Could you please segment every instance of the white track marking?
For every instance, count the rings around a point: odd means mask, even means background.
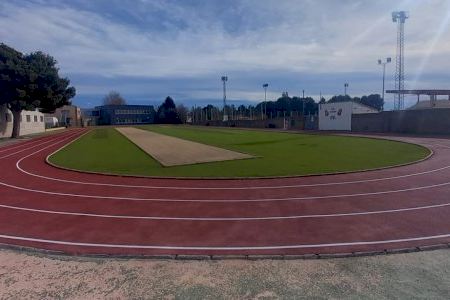
[[[187,190],[247,190],[270,189],[277,189],[296,188],[305,187],[328,186],[339,185],[354,184],[390,180],[404,178],[423,175],[441,171],[450,168],[450,165],[439,168],[426,171],[395,176],[353,181],[332,182],[328,183],[304,184],[288,185],[266,186],[231,187],[192,187],[170,186],[133,185],[105,183],[85,182],[72,180],[68,180],[35,174],[27,171],[20,167],[20,163],[25,159],[33,154],[26,156],[17,161],[16,168],[23,173],[36,177],[49,180],[74,184],[101,186],[121,187],[130,188],[155,189]],[[68,145],[65,145],[47,156],[47,160],[52,155]],[[80,135],[77,139],[82,137]],[[36,152],[40,152],[42,149]],[[189,178],[185,179],[189,181]]]
[[[450,165],[439,168],[426,171],[396,176],[371,179],[351,181],[334,182],[326,183],[305,184],[287,185],[265,186],[223,187],[198,187],[168,186],[136,185],[117,184],[105,183],[87,182],[68,180],[40,175],[24,170],[20,165],[24,158],[16,163],[16,168],[21,172],[31,176],[49,180],[74,184],[87,185],[100,186],[121,187],[130,188],[153,189],[185,190],[247,190],[270,189],[285,189],[290,188],[311,187],[328,186],[353,184],[382,181],[404,178],[424,175],[445,170],[450,168]],[[190,178],[185,178],[186,180],[190,180]]]
[[[450,149],[450,146],[448,146],[440,144],[434,144],[432,145],[437,146],[445,148]]]
[[[18,148],[25,146],[34,144],[37,142],[39,142],[43,140],[41,139],[38,139],[34,140],[28,140],[16,143],[17,144],[7,145],[0,148],[0,153],[1,153]],[[43,139],[45,140],[44,137]]]
[[[450,203],[443,203],[445,204],[440,204],[424,206],[387,210],[371,211],[351,213],[320,214],[304,215],[282,216],[256,217],[169,217],[147,216],[112,215],[100,214],[84,213],[34,209],[30,208],[6,205],[0,204],[0,208],[39,213],[50,214],[76,216],[99,218],[130,219],[159,220],[193,221],[247,221],[270,220],[300,219],[304,219],[338,217],[359,216],[380,214],[395,213],[440,208],[450,206]]]
[[[145,198],[123,197],[93,195],[82,194],[62,193],[31,189],[20,187],[2,182],[0,182],[0,185],[2,185],[21,190],[32,192],[54,195],[76,197],[105,199],[120,200],[143,201],[179,202],[252,202],[262,202],[283,201],[306,200],[338,198],[351,197],[375,195],[387,194],[426,189],[450,185],[450,182],[425,186],[411,188],[405,189],[376,192],[365,193],[319,196],[298,197],[284,198],[249,199],[225,199],[221,200],[217,199],[205,199],[201,200],[195,199],[179,199],[157,198]],[[50,145],[25,156],[16,163],[16,166],[24,159],[46,149],[54,145]],[[69,138],[69,137],[55,143],[55,145]]]
[[[38,137],[35,139],[31,139],[22,141],[11,145],[7,145],[2,147],[0,147],[0,153],[1,153],[14,149],[26,146],[35,144],[36,143],[53,139],[57,137],[60,137],[69,132],[65,131],[67,132],[57,132],[59,133],[44,136]]]
[[[0,158],[1,159],[9,157],[25,151],[50,143],[54,142],[54,139],[49,139],[35,145],[30,146],[25,148],[25,149],[18,150],[13,152],[13,153],[8,154],[1,157]]]
[[[212,250],[226,251],[259,250],[274,250],[312,248],[340,247],[345,246],[355,246],[370,245],[387,244],[409,242],[448,238],[449,238],[450,234],[446,234],[427,236],[409,238],[371,241],[341,242],[334,243],[312,244],[285,245],[273,246],[180,246],[158,245],[141,245],[123,244],[91,243],[77,242],[54,240],[35,238],[6,235],[1,234],[0,238],[14,240],[33,242],[62,245],[73,246],[90,247],[136,249],[174,250]]]
[[[349,194],[345,194],[321,196],[296,197],[284,198],[247,199],[187,199],[154,198],[117,197],[113,196],[89,195],[85,194],[63,193],[40,190],[30,189],[8,184],[0,181],[0,185],[2,185],[20,190],[51,195],[87,198],[118,200],[143,201],[177,202],[220,202],[224,203],[233,202],[263,202],[286,201],[311,200],[318,199],[344,198],[349,197],[380,195],[428,189],[450,185],[450,182],[417,187],[404,189],[383,191],[376,192]],[[25,156],[16,163],[16,166],[24,159],[46,149],[54,145],[50,145]],[[69,138],[69,137],[55,143],[55,145]]]
[[[293,201],[306,200],[326,199],[343,198],[377,195],[382,195],[429,189],[446,186],[450,186],[450,182],[446,182],[432,185],[396,190],[392,190],[377,192],[350,194],[344,194],[320,196],[295,197],[283,198],[272,198],[250,199],[186,199],[164,198],[146,198],[124,197],[93,195],[84,194],[64,193],[32,189],[11,185],[0,181],[0,185],[5,186],[19,190],[50,195],[71,197],[116,200],[139,201],[169,202],[195,202],[216,203],[261,202]]]

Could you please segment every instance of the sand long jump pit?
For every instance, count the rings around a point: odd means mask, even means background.
[[[175,166],[211,162],[253,158],[251,155],[225,149],[196,142],[186,140],[132,127],[118,127],[117,130],[132,142],[163,165],[167,167]]]

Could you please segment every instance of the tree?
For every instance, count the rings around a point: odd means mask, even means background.
[[[177,113],[176,107],[174,101],[169,95],[158,109],[156,117],[156,121],[157,123],[168,124],[181,124],[181,121]]]
[[[180,119],[181,123],[186,123],[187,121],[188,112],[188,108],[183,105],[184,104],[180,104],[176,106],[176,111]]]
[[[43,112],[52,112],[57,108],[70,103],[70,99],[75,96],[76,91],[74,87],[69,87],[70,81],[66,78],[60,78],[58,72],[57,63],[55,59],[49,55],[39,51],[25,55],[18,51],[4,44],[0,44],[0,104],[6,104],[8,108],[12,111],[14,120],[13,125],[12,137],[17,138],[20,134],[20,118],[22,110],[40,109]]]
[[[371,107],[375,108],[380,111],[381,111],[384,105],[384,101],[383,100],[379,94],[372,94],[368,96],[363,96],[361,99],[361,103]]]
[[[126,101],[118,92],[114,91],[110,91],[103,99],[103,105],[107,106],[114,105],[126,105]]]

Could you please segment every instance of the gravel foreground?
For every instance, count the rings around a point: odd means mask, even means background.
[[[253,261],[239,260],[204,261],[188,261],[137,259],[112,259],[54,256],[46,256],[41,254],[20,252],[2,249],[0,253],[0,299],[281,299],[322,298],[347,299],[450,299],[450,250],[441,250],[403,254],[348,258],[311,260],[292,260],[288,261],[266,260]]]

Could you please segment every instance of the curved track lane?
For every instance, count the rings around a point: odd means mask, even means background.
[[[153,255],[162,254],[202,254],[211,255],[234,254],[319,254],[376,251],[450,243],[450,144],[450,140],[421,138],[394,138],[423,145],[433,150],[434,156],[416,164],[382,170],[335,175],[270,179],[232,180],[183,180],[112,176],[82,173],[55,168],[44,162],[47,156],[87,132],[84,128],[64,132],[0,148],[0,165],[3,170],[0,175],[0,243],[81,254]]]

